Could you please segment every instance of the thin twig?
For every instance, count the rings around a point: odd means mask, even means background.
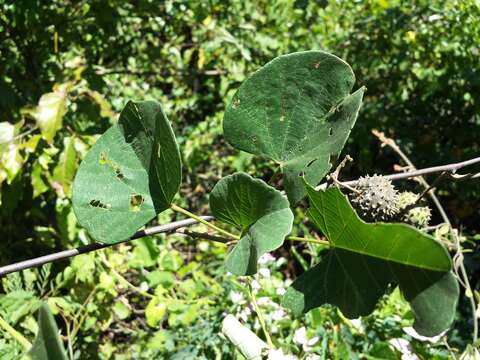
[[[227,238],[209,234],[208,233],[204,233],[187,230],[186,229],[184,230],[178,230],[176,231],[177,233],[192,237],[193,238],[197,238],[217,242],[225,245],[226,244],[232,242],[231,238]]]
[[[354,161],[353,160],[350,155],[346,155],[334,172],[327,176],[327,182],[331,180],[334,183],[339,187],[342,187],[347,189],[360,195],[360,191],[352,187],[345,183],[338,180],[340,172],[346,165],[347,161],[348,162]]]
[[[257,303],[255,295],[252,288],[251,279],[247,277],[248,287],[248,292],[250,297],[256,313],[264,334],[268,345],[270,349],[274,349],[274,346],[268,331],[267,330],[265,322],[261,311]]]
[[[166,233],[174,231],[180,228],[190,226],[198,223],[198,221],[193,219],[187,219],[143,229],[137,232],[130,238],[115,244],[107,244],[95,243],[73,249],[66,250],[43,256],[0,267],[0,278],[7,274],[30,268],[37,267],[51,262],[68,258],[93,251],[113,246],[125,242],[151,235],[162,233]],[[213,220],[213,216],[203,216],[199,217],[205,221]]]
[[[110,264],[106,258],[103,253],[100,253],[100,258],[102,262],[112,273],[117,279],[125,285],[141,295],[148,298],[154,298],[155,296],[141,289],[134,285],[126,279],[118,272],[114,269],[114,267]]]
[[[72,331],[72,335],[71,335],[74,342],[76,340],[76,336],[88,314],[88,312],[86,308],[87,305],[94,296],[96,294],[97,288],[97,284],[88,295],[78,312],[73,316],[74,326],[73,330]],[[81,314],[82,309],[83,310],[85,311]]]
[[[17,331],[11,326],[0,316],[0,327],[11,336],[18,342],[27,350],[29,350],[30,349],[32,345],[22,334]]]
[[[446,176],[447,172],[442,172],[433,182],[431,185],[425,187],[425,189],[420,194],[413,205],[417,205],[425,195],[429,193],[433,193],[439,182]]]
[[[465,167],[480,163],[480,156],[466,161],[444,165],[436,166],[402,173],[398,173],[386,175],[384,177],[392,181],[405,179],[418,177],[423,186],[427,182],[423,182],[420,177],[426,175],[441,172],[447,172],[453,173],[462,168]],[[358,183],[359,179],[355,180],[347,181],[342,182],[343,185],[354,186]],[[328,187],[328,183],[324,183],[317,186],[315,190],[323,190]],[[474,178],[478,178],[475,173]],[[415,168],[412,163],[412,168]]]

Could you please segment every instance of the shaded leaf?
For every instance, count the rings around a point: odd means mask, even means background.
[[[225,265],[229,271],[237,275],[250,275],[256,273],[258,259],[264,254],[281,246],[285,238],[291,231],[293,220],[293,215],[290,209],[288,200],[278,191],[261,180],[255,179],[244,173],[238,173],[225,177],[218,182],[210,194],[210,207],[215,218],[236,227],[242,231],[242,236],[228,257]]]
[[[283,304],[298,314],[327,303],[337,305],[347,317],[354,318],[371,313],[380,297],[388,291],[390,285],[399,285],[400,289],[410,304],[415,317],[414,327],[418,333],[427,336],[438,334],[450,326],[453,320],[459,292],[457,281],[451,272],[451,259],[445,248],[432,237],[404,224],[365,223],[356,214],[346,198],[336,187],[317,192],[306,184],[310,205],[308,216],[329,240],[332,247],[323,257],[321,262],[298,278],[286,292]]]
[[[330,156],[338,154],[342,149],[355,122],[365,89],[362,88],[350,95],[355,79],[353,72],[347,63],[335,56],[321,51],[307,51],[281,56],[268,63],[243,83],[227,108],[224,119],[224,131],[226,139],[238,149],[274,160],[280,165],[285,178],[285,187],[290,203],[295,204],[305,195],[302,179],[298,176],[304,173],[306,181],[315,185],[323,178],[331,167]]]
[[[37,336],[29,353],[33,360],[60,360],[64,359],[67,360],[66,354],[60,339],[59,332],[54,318],[49,308],[47,303],[43,303],[39,310],[38,323],[39,327]]]
[[[121,113],[119,122],[104,133],[87,154],[78,171],[74,182],[73,193],[73,205],[78,221],[96,240],[106,243],[114,243],[127,239],[146,223],[158,214],[168,208],[179,187],[181,179],[181,167],[179,151],[171,126],[160,105],[152,101],[145,102],[129,102]]]

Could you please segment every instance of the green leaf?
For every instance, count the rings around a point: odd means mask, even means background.
[[[293,215],[290,209],[288,200],[278,191],[261,180],[255,179],[244,173],[238,173],[225,177],[218,182],[210,194],[210,207],[215,218],[236,227],[242,231],[242,236],[228,257],[225,265],[229,271],[237,275],[250,275],[256,273],[258,259],[264,254],[281,246],[286,236],[292,231]]]
[[[67,357],[60,338],[58,329],[54,318],[49,308],[47,303],[43,303],[39,309],[38,324],[39,326],[38,333],[35,339],[32,347],[29,353],[33,360],[49,360],[53,359],[58,360],[67,359]]]
[[[124,320],[128,318],[131,314],[131,310],[129,306],[127,306],[124,302],[120,301],[117,301],[113,307],[113,310],[116,315],[120,320]]]
[[[286,292],[283,303],[297,315],[327,303],[337,305],[347,317],[354,318],[372,312],[379,298],[386,293],[390,285],[399,285],[400,289],[410,304],[415,317],[414,327],[418,333],[427,336],[433,336],[447,329],[453,321],[459,293],[458,283],[451,272],[451,259],[446,249],[432,237],[408,225],[379,223],[369,224],[362,221],[356,214],[345,196],[336,188],[317,192],[306,184],[310,205],[308,216],[329,240],[332,247],[322,258],[321,262],[299,277]]]
[[[157,264],[157,260],[160,252],[156,243],[153,238],[149,237],[145,237],[135,241],[134,246],[132,253],[133,256],[129,262],[130,266],[138,268],[145,267],[149,267],[153,266]]]
[[[342,149],[356,120],[365,88],[362,88],[350,95],[355,79],[353,72],[347,63],[335,56],[321,51],[307,51],[281,56],[268,63],[245,81],[234,96],[226,111],[223,125],[226,139],[238,149],[273,160],[280,165],[285,179],[285,188],[290,202],[295,205],[305,194],[302,179],[298,176],[303,174],[309,183],[315,185],[326,175],[331,166],[330,157],[339,153]]]
[[[115,243],[129,238],[141,227],[161,212],[168,208],[179,187],[181,179],[181,167],[179,151],[172,128],[160,105],[152,101],[145,102],[128,102],[121,114],[119,122],[104,133],[87,154],[78,171],[73,185],[73,200],[74,210],[79,222],[96,240],[106,243]]]

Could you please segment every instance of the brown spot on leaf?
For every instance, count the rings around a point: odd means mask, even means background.
[[[129,211],[136,212],[140,211],[141,205],[143,204],[144,200],[143,196],[139,194],[131,194],[130,199],[130,204]]]
[[[232,103],[232,107],[233,109],[237,109],[240,105],[240,99],[237,98],[233,100]]]
[[[108,160],[107,155],[106,153],[102,151],[100,154],[99,159],[99,163],[100,165],[104,165],[107,164]]]

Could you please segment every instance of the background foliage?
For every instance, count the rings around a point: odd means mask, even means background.
[[[223,140],[221,121],[226,104],[245,77],[276,56],[297,50],[326,49],[350,62],[357,77],[356,88],[364,84],[367,88],[361,112],[344,153],[350,153],[357,162],[341,174],[347,179],[374,172],[391,173],[398,160],[392,152],[382,150],[370,131],[378,128],[396,139],[418,167],[464,160],[479,153],[480,70],[478,64],[480,37],[480,6],[473,0],[414,1],[374,0],[358,2],[312,1],[136,1],[0,1],[0,173],[1,199],[0,222],[0,264],[5,264],[90,242],[87,232],[77,227],[71,206],[71,183],[80,160],[99,135],[113,123],[128,99],[161,101],[172,124],[181,148],[184,174],[179,203],[200,213],[208,208],[206,195],[222,176],[240,170],[268,180],[272,174],[266,162],[235,151]],[[220,270],[226,253],[223,247],[201,242],[195,245],[179,236],[157,236],[62,262],[2,279],[0,315],[31,339],[37,330],[35,312],[41,299],[48,299],[74,358],[88,359],[174,357],[235,358],[234,349],[217,334],[223,314],[233,312],[258,329],[241,282]],[[259,299],[277,345],[294,354],[344,359],[364,356],[396,358],[388,341],[406,339],[420,357],[448,357],[445,346],[414,341],[400,329],[412,321],[398,293],[386,298],[373,315],[352,324],[333,308],[316,309],[301,320],[294,319],[277,305],[286,285],[319,257],[319,250],[302,244],[275,252],[276,259],[265,258],[264,269],[256,278]],[[439,194],[457,227],[461,225],[465,244],[473,249],[466,260],[475,287],[479,271],[476,245],[479,229],[479,185],[473,181],[440,185]],[[468,307],[460,306],[456,325],[449,333],[449,344],[461,352],[469,338]],[[1,358],[14,358],[22,351],[13,338],[0,339]],[[157,222],[173,220],[173,215],[166,211]],[[416,185],[410,182],[400,186],[415,190]]]

